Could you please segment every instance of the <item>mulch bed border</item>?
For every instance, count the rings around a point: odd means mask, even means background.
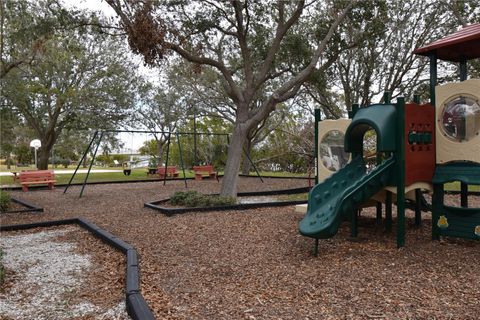
[[[58,220],[32,223],[28,224],[8,225],[0,226],[0,231],[10,231],[23,230],[40,227],[63,226],[61,225],[77,224],[96,236],[109,245],[119,250],[126,255],[127,260],[126,275],[126,304],[127,312],[132,319],[137,320],[154,320],[155,318],[140,291],[140,276],[138,259],[138,255],[135,248],[121,239],[83,218],[71,218],[73,219]]]
[[[261,178],[278,179],[295,179],[306,180],[310,179],[315,180],[315,178],[313,175],[311,178],[307,177],[295,176],[276,176],[262,175],[260,176]],[[258,178],[260,177],[257,175],[251,175],[239,174],[240,177],[253,178]]]
[[[251,209],[255,208],[284,206],[302,204],[309,202],[306,200],[284,201],[270,202],[250,203],[231,205],[208,207],[175,208],[162,207],[161,204],[165,203],[171,199],[169,198],[155,201],[144,203],[144,207],[156,210],[168,216],[171,216],[175,214],[179,214],[191,212],[219,211]],[[269,195],[292,194],[308,192],[310,189],[308,186],[303,188],[299,188],[267,191],[255,192],[247,192],[239,193],[236,195],[240,197],[245,196],[260,196]]]
[[[11,201],[26,207],[26,209],[18,210],[13,210],[1,211],[2,214],[11,213],[17,213],[36,212],[43,212],[44,210],[42,207],[38,207],[26,201],[11,197]]]

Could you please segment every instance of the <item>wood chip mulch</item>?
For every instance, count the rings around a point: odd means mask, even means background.
[[[143,207],[143,203],[168,197],[176,191],[184,190],[183,181],[168,181],[166,187],[160,182],[88,186],[83,198],[78,199],[79,187],[72,187],[66,195],[58,187],[55,191],[14,192],[15,196],[46,208],[44,214],[1,215],[1,224],[20,223],[76,217],[84,217],[136,247],[140,255],[142,292],[158,319],[478,319],[480,312],[480,273],[477,268],[480,257],[480,242],[454,239],[431,240],[430,213],[424,213],[421,228],[414,227],[412,212],[408,213],[406,247],[397,250],[395,239],[395,223],[393,233],[385,233],[383,225],[375,225],[374,209],[365,209],[360,219],[359,238],[350,239],[348,223],[343,224],[335,238],[320,241],[320,255],[313,257],[313,240],[298,235],[298,223],[304,215],[295,212],[293,207],[280,207],[233,211],[192,213],[168,217]],[[253,178],[240,178],[239,191],[272,190],[307,186],[307,180],[265,179],[265,184]],[[189,188],[204,192],[218,192],[221,185],[214,181],[189,181]],[[470,198],[470,207],[480,207],[480,196]],[[452,204],[459,196],[447,195],[447,201]]]

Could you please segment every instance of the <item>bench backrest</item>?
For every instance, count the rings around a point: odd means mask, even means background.
[[[214,169],[212,165],[207,165],[205,166],[193,166],[193,170],[196,172],[206,172],[210,173],[214,172]]]
[[[33,182],[46,181],[53,180],[55,179],[55,175],[53,171],[51,170],[36,170],[34,171],[24,171],[20,172],[19,177],[20,181],[23,182]]]
[[[157,170],[158,173],[163,173],[161,174],[170,173],[177,173],[177,167],[175,166],[167,166],[166,168],[164,167],[158,167]]]

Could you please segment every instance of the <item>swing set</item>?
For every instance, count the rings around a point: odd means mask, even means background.
[[[179,159],[182,171],[185,188],[188,188],[184,160],[182,149],[180,142],[180,135],[193,136],[194,138],[194,165],[197,165],[197,146],[196,139],[198,135],[219,136],[226,136],[228,146],[230,142],[229,134],[225,133],[185,132],[152,131],[142,130],[96,130],[94,134],[76,167],[63,193],[66,193],[72,182],[80,166],[86,158],[89,151],[95,146],[92,158],[89,165],[87,173],[83,182],[79,197],[80,199],[82,196],[100,145],[105,134],[108,133],[126,133],[165,134],[167,135],[167,146],[165,164],[165,168],[169,168],[169,162],[170,148],[172,135],[175,135],[179,154]],[[257,168],[248,154],[243,150],[245,155],[255,170],[257,175],[263,184],[263,180]],[[163,184],[166,186],[167,174],[163,174]]]

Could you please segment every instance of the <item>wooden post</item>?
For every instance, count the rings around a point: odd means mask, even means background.
[[[405,143],[404,139],[405,123],[405,102],[404,97],[399,97],[396,104],[397,114],[397,150],[396,155],[397,169],[397,247],[399,248],[405,246]]]
[[[430,93],[430,101],[431,105],[435,106],[436,99],[435,94],[435,87],[437,83],[437,58],[435,53],[433,53],[429,55],[430,61],[430,87],[429,85]]]
[[[315,164],[315,184],[318,184],[319,170],[319,164],[318,151],[319,153],[318,146],[319,142],[318,131],[318,127],[319,123],[321,120],[321,110],[317,108],[315,109],[314,110],[314,148],[315,156],[314,154]]]
[[[387,232],[391,232],[392,230],[392,194],[390,191],[386,191],[385,209],[386,221],[386,230]]]
[[[416,189],[415,192],[415,224],[416,226],[420,226],[421,224],[421,202],[422,198],[421,189]]]
[[[443,183],[439,183],[441,184],[434,184],[434,189],[432,199],[432,240],[439,240],[440,238],[440,234],[439,229],[437,225],[443,205],[444,199],[444,187]]]

